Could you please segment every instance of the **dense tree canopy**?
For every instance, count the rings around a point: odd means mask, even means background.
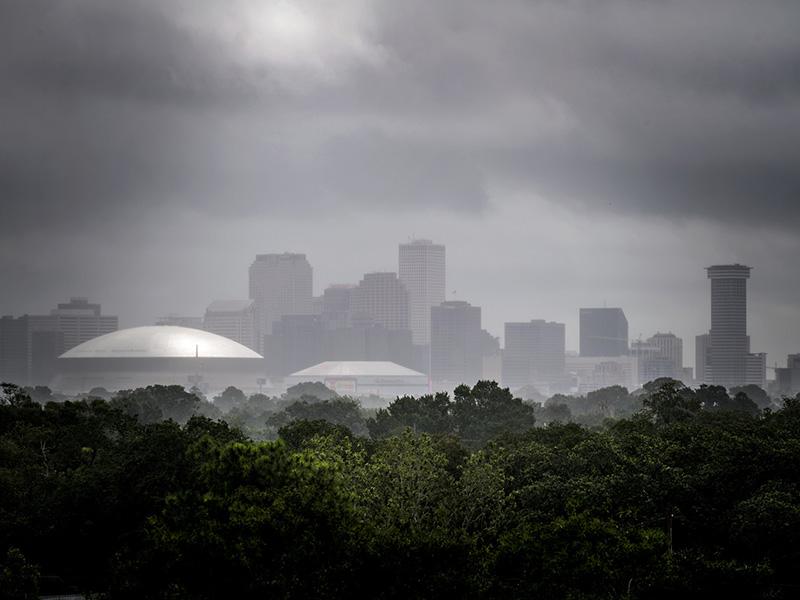
[[[356,402],[341,398],[282,401],[252,396],[244,401],[262,407],[279,439],[255,442],[227,423],[197,414],[203,401],[194,395],[158,386],[117,394],[110,402],[97,398],[46,404],[34,402],[26,390],[6,385],[0,395],[0,598],[26,598],[38,592],[91,592],[113,598],[370,598],[459,597],[494,598],[793,598],[800,587],[800,397],[785,400],[774,410],[759,411],[745,390],[694,389],[663,379],[635,396],[618,387],[581,398],[603,417],[604,427],[568,423],[570,410],[562,401],[534,407],[491,382],[419,398],[399,398],[369,420],[369,438]],[[636,402],[642,408],[628,418],[612,418],[609,408]],[[556,416],[544,427],[533,416],[546,409]]]

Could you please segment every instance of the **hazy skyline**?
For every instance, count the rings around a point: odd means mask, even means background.
[[[331,283],[356,282],[369,270],[397,271],[397,244],[419,236],[447,245],[447,292],[482,308],[484,328],[501,336],[504,322],[540,318],[567,323],[567,349],[577,349],[579,306],[622,306],[629,320],[631,339],[669,330],[684,338],[684,363],[693,366],[694,337],[709,328],[709,284],[703,267],[736,261],[754,268],[748,287],[752,352],[767,352],[770,366],[800,349],[800,234],[800,3],[787,0],[564,1],[516,2],[206,2],[195,0],[109,3],[98,0],[30,1],[0,3],[0,223],[0,314],[43,313],[72,295],[87,295],[126,326],[152,323],[165,312],[200,315],[212,299],[247,296],[247,268],[257,253],[303,251],[313,266],[315,294]]]

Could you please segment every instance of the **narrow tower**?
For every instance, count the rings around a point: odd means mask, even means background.
[[[743,265],[716,265],[707,268],[708,277],[711,281],[711,327],[709,340],[710,344],[710,378],[712,383],[729,387],[743,385],[747,379],[747,366],[749,350],[749,340],[747,334],[747,307],[746,284],[751,268]]]

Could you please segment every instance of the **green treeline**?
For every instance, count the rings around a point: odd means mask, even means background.
[[[421,398],[399,398],[387,409],[364,415],[357,402],[315,389],[297,389],[282,399],[244,395],[230,387],[213,404],[177,387],[152,386],[107,397],[45,403],[31,399],[32,391],[4,384],[0,400],[0,598],[31,598],[51,590],[89,592],[100,598],[218,599],[227,598],[797,598],[800,591],[800,395],[771,409],[742,390],[732,396],[719,387],[691,390],[672,380],[653,382],[637,397],[612,387],[592,399],[607,419],[591,427],[580,423],[580,399],[556,398],[540,406],[524,402],[490,381]],[[255,440],[244,432],[259,420],[263,431],[278,430],[277,440]]]

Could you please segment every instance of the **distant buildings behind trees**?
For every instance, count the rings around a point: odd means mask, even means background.
[[[613,385],[633,389],[649,381],[667,377],[690,384],[708,383],[728,387],[755,385],[766,389],[767,355],[751,352],[747,326],[746,282],[752,269],[743,265],[716,265],[706,269],[711,283],[711,329],[695,338],[695,369],[684,368],[683,340],[671,332],[658,332],[646,338],[630,339],[628,320],[622,307],[586,307],[578,309],[579,353],[566,351],[566,325],[531,314],[531,320],[504,323],[503,342],[482,327],[482,308],[464,300],[446,299],[445,246],[421,238],[398,246],[398,269],[365,273],[357,282],[331,284],[314,297],[313,268],[305,254],[288,252],[257,255],[249,267],[249,298],[211,301],[202,316],[169,315],[158,320],[158,325],[198,328],[230,339],[263,355],[262,379],[267,387],[280,388],[287,376],[327,361],[387,361],[426,375],[431,389],[446,390],[463,383],[471,385],[480,380],[495,380],[512,389],[543,396],[559,393],[586,393]],[[47,385],[55,379],[61,354],[83,342],[118,329],[118,317],[103,314],[100,305],[74,297],[44,315],[5,316],[0,319],[0,379],[28,385]],[[800,387],[799,355],[790,355],[786,367],[776,368],[775,388],[791,393]]]

